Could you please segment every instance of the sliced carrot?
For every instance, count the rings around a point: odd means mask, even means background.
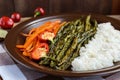
[[[49,26],[49,25],[53,22],[49,21],[47,22],[46,22],[38,27],[36,28],[39,29],[43,29]]]
[[[24,50],[23,55],[26,56],[30,57],[30,52],[29,54],[26,50],[25,52]]]
[[[31,33],[31,35],[27,40],[24,45],[24,47],[25,49],[28,45],[29,47],[29,45],[34,39],[35,37],[36,39],[37,35],[41,32],[39,32],[40,29],[38,27],[32,35]],[[50,22],[48,22],[44,23],[43,25],[41,25],[41,30],[43,26],[44,29],[45,26],[49,26],[50,24]],[[39,29],[39,30],[38,30],[38,29]]]
[[[33,41],[36,36],[37,38],[37,34],[38,36],[39,34],[47,29],[52,29],[55,25],[59,23],[61,21],[55,21],[50,24],[50,22],[48,23],[43,24],[40,28],[39,26],[34,33],[35,34],[31,34],[30,38],[28,39],[24,45],[25,48]]]
[[[34,32],[35,32],[36,28],[32,28],[29,32],[28,34],[30,35],[31,34]]]
[[[31,36],[29,34],[21,33],[20,32],[21,35],[26,37]]]
[[[55,33],[56,35],[59,30],[66,22],[62,22],[64,23],[59,24],[54,27],[54,35]]]
[[[34,50],[34,48],[35,50],[37,46],[38,47],[40,43],[40,41],[38,37],[40,33],[44,32],[46,30],[50,30],[54,31],[55,34],[59,31],[60,27],[66,23],[64,21],[62,24],[60,20],[57,20],[52,22],[49,21],[36,28],[31,29],[28,34],[26,34],[22,33],[23,36],[26,36],[26,39],[24,45],[16,45],[16,47],[20,49],[22,52],[23,50],[23,55],[26,56],[27,56],[31,58],[31,54]]]
[[[28,45],[30,46],[27,46],[25,50],[29,51],[32,47],[33,46],[33,42],[32,42]]]
[[[24,45],[16,45],[17,48],[24,48]]]
[[[38,27],[37,31],[39,31],[39,33],[43,32],[43,31],[51,29],[56,25],[60,23],[60,20],[59,20],[52,22],[49,26],[39,27]]]

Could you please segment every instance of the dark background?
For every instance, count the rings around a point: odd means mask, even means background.
[[[120,14],[120,0],[0,0],[0,17],[4,15],[10,16],[13,12],[19,12],[23,17],[28,16],[33,16],[34,12],[33,14],[35,8],[39,6],[44,8],[46,12],[46,14],[61,13],[70,13],[68,12],[72,13],[75,12],[88,13],[92,13],[103,14],[107,15],[114,14]]]

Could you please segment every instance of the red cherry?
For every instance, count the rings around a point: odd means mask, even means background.
[[[1,28],[5,29],[9,29],[13,27],[14,23],[14,21],[10,18],[6,16],[4,16],[0,18],[0,24]]]
[[[21,15],[18,13],[14,13],[11,15],[11,19],[15,22],[19,22],[21,19]]]
[[[42,15],[42,16],[45,15],[45,12],[43,8],[41,7],[39,7],[35,9],[34,14],[35,12],[34,17]]]

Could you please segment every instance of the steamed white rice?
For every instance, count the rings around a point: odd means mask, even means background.
[[[76,58],[72,61],[72,70],[74,71],[78,71],[93,70],[109,67],[114,65],[114,62],[120,61],[120,31],[119,31],[115,29],[114,28],[111,24],[110,22],[106,22],[108,23],[103,23],[98,25],[97,32],[94,37],[90,42],[89,40],[89,43],[85,45],[86,46],[81,48],[79,54],[80,52],[80,56]]]

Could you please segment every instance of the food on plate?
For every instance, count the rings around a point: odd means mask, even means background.
[[[31,53],[31,58],[35,60],[38,60],[43,57],[46,57],[48,55],[46,53],[50,52],[49,51],[49,47],[47,43],[37,43],[35,48],[34,49]]]
[[[11,19],[15,22],[19,22],[21,20],[21,16],[20,13],[15,12],[11,15]]]
[[[79,52],[79,57],[75,58],[72,62],[72,70],[77,71],[93,70],[100,69],[112,66],[114,65],[114,62],[120,61],[120,31],[115,29],[111,24],[112,23],[108,22],[106,23],[102,23],[98,25],[97,31],[95,35],[85,46],[81,47],[80,51]]]
[[[56,32],[56,31],[60,30],[59,29],[65,22],[62,23],[60,20],[57,20],[52,22],[50,21],[46,22],[42,25],[36,28],[31,29],[29,33],[28,34],[20,33],[24,36],[26,36],[26,40],[24,44],[22,45],[16,45],[17,48],[20,48],[21,51],[23,51],[23,55],[26,56],[27,56],[32,59],[38,60],[42,58],[40,57],[46,57],[45,55],[47,54],[49,50],[49,48],[48,44],[50,40],[53,44],[54,43],[53,40],[54,36],[55,38]]]
[[[0,19],[0,27],[4,29],[9,29],[13,27],[14,23],[14,21],[10,18],[6,16],[2,16]]]
[[[118,30],[114,29],[114,27],[109,23],[102,23],[98,25],[98,22],[89,15],[87,16],[82,16],[79,18],[75,20],[71,21],[66,21],[56,20],[48,21],[36,28],[32,28],[28,33],[19,33],[26,37],[24,44],[17,44],[16,47],[21,51],[23,55],[33,60],[40,65],[42,65],[53,68],[54,69],[62,70],[66,70],[70,68],[74,71],[78,71],[91,70],[100,69],[112,66],[113,64],[114,66],[114,62],[120,61],[120,47],[119,45],[120,41],[120,36],[119,38],[120,33]],[[119,47],[115,47],[118,46],[119,46]]]
[[[61,27],[53,41],[55,42],[52,44],[50,44],[50,50],[48,54],[49,58],[46,57],[42,59],[39,63],[40,64],[49,66],[55,69],[64,70],[66,70],[69,66],[70,68],[71,63],[74,59],[76,57],[79,55],[79,48],[80,50],[81,46],[83,46],[88,43],[89,40],[93,37],[96,32],[97,26],[97,21],[93,19],[92,21],[90,17],[91,16],[87,16],[87,18],[85,19],[81,17],[81,18],[74,21],[67,22],[67,23]]]

